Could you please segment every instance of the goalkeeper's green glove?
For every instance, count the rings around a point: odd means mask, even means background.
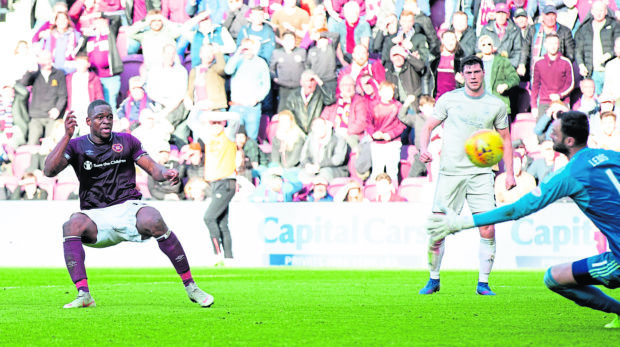
[[[462,230],[474,227],[473,215],[463,216],[459,216],[453,210],[441,207],[441,208],[445,215],[435,214],[432,215],[427,218],[426,228],[431,240],[433,243],[443,239],[448,235],[453,234]]]

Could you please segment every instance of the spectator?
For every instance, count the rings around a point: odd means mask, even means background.
[[[414,20],[415,24],[419,27],[416,31],[424,35],[428,44],[428,49],[432,51],[433,50],[440,45],[439,37],[435,29],[435,27],[430,18],[430,11],[422,11],[420,7],[419,7],[423,2],[427,2],[423,7],[428,8],[428,3],[426,0],[421,0],[419,1],[409,1],[408,6],[403,7],[403,12],[400,12],[401,16],[404,11],[408,11],[414,13],[415,17]],[[382,4],[386,3],[382,0]]]
[[[375,49],[380,48],[383,63],[386,64],[389,60],[391,48],[396,45],[402,46],[406,50],[412,53],[424,62],[427,62],[429,58],[429,41],[427,37],[419,28],[415,26],[415,14],[409,11],[403,11],[400,17],[398,30],[390,35],[390,28],[378,32],[374,41],[375,45]]]
[[[48,192],[45,190],[39,187],[38,182],[36,175],[32,172],[26,172],[18,183],[19,184],[16,188],[11,195],[10,200],[47,200],[48,196]]]
[[[131,133],[141,141],[143,148],[146,152],[155,154],[163,148],[167,148],[169,153],[169,143],[174,127],[170,123],[161,113],[157,114],[148,108],[146,108],[140,112],[139,125]]]
[[[620,103],[620,79],[616,76],[620,76],[620,37],[615,39],[614,46],[615,58],[607,63],[605,67],[605,78],[603,90],[602,94],[607,98],[615,101],[615,103]]]
[[[236,148],[235,137],[240,125],[240,118],[238,114],[233,112],[204,111],[198,103],[192,110],[188,118],[188,123],[196,137],[205,143],[205,179],[210,185],[212,189],[212,199],[204,215],[203,219],[209,231],[210,237],[215,255],[229,259],[233,258],[231,233],[228,226],[229,208],[230,203],[236,192],[236,177],[235,170]]]
[[[210,44],[217,48],[222,54],[232,54],[236,49],[236,44],[232,37],[226,28],[219,24],[213,23],[211,11],[207,10],[197,14],[197,15],[185,23],[183,27],[183,36],[184,40],[179,41],[177,52],[181,57],[184,57],[187,46],[185,43],[191,43],[190,48],[190,52],[192,67],[196,67],[201,63],[201,59],[200,55],[203,44]]]
[[[468,24],[468,15],[464,12],[455,12],[452,18],[452,28],[461,48],[463,51],[463,56],[468,56],[474,54],[475,52],[477,42],[476,33],[474,29]],[[442,39],[442,45],[444,44]]]
[[[185,109],[190,110],[194,104],[200,102],[206,104],[208,110],[225,110],[228,105],[225,87],[225,68],[226,64],[224,56],[215,45],[206,43],[201,46],[200,55],[201,64],[192,68],[189,75],[187,90],[184,100]]]
[[[125,70],[117,46],[117,38],[121,22],[119,16],[111,16],[109,19],[105,17],[100,17],[95,19],[93,25],[87,28],[84,33],[86,49],[90,62],[101,82],[103,88],[104,98],[111,106],[114,111],[116,111],[117,105],[117,99],[121,86],[120,74]]]
[[[396,14],[389,14],[376,29],[373,35],[369,51],[376,54],[380,54],[384,66],[388,60],[389,52],[392,43],[392,39],[396,37],[396,35],[399,31],[399,20]]]
[[[241,29],[237,37],[237,46],[241,47],[243,43],[244,39],[252,38],[259,46],[259,48],[255,54],[261,58],[266,62],[269,62],[275,48],[275,35],[273,29],[268,25],[264,25],[265,17],[264,18],[265,12],[263,7],[258,6],[251,8],[249,16],[249,24],[241,28]]]
[[[522,39],[520,35],[519,29],[510,19],[510,11],[508,6],[503,3],[497,3],[495,9],[495,18],[482,28],[479,37],[486,35],[491,38],[498,54],[506,57],[514,68],[518,67],[521,51],[521,43]]]
[[[594,143],[596,148],[611,149],[609,150],[620,151],[620,132],[617,128],[616,124],[617,120],[616,114],[608,111],[601,114],[601,121],[600,132],[594,135],[592,139]]]
[[[445,93],[457,88],[457,84],[462,84],[464,80],[460,72],[460,62],[465,54],[458,41],[455,32],[448,30],[442,33],[440,51],[433,54],[436,58],[430,63],[431,71],[435,72],[435,98],[437,99]]]
[[[374,199],[370,199],[371,202],[401,202],[407,200],[403,198],[396,194],[395,187],[393,183],[392,178],[386,173],[382,173],[377,176],[375,181],[376,189],[377,193]]]
[[[278,10],[274,12],[271,18],[271,24],[279,37],[283,39],[283,34],[288,31],[294,33],[295,42],[295,46],[299,46],[301,40],[305,33],[302,29],[308,25],[310,21],[310,17],[308,13],[297,6],[297,0],[282,0],[282,7]]]
[[[182,163],[181,169],[179,172],[184,174],[182,178],[184,182],[197,178],[203,180],[205,176],[204,175],[204,166],[203,153],[200,144],[197,142],[193,142],[188,145],[181,150],[182,156]]]
[[[311,130],[302,149],[300,163],[302,168],[299,174],[300,180],[305,183],[309,183],[318,176],[324,177],[330,182],[337,177],[345,177],[349,175],[347,166],[348,152],[348,146],[345,140],[334,132],[332,123],[322,118],[318,118],[313,121]]]
[[[230,111],[235,112],[241,115],[241,124],[245,126],[248,136],[256,141],[259,130],[261,115],[261,102],[267,95],[270,89],[270,85],[269,68],[266,62],[257,55],[260,46],[260,42],[248,38],[242,40],[241,44],[235,54],[230,58],[225,67],[225,72],[231,76],[231,103]]]
[[[94,22],[96,18],[101,17],[102,13],[100,8],[98,5],[98,0],[76,0],[70,8],[68,14],[71,19],[75,24],[76,29],[82,33],[91,26]]]
[[[435,99],[429,96],[425,95],[420,97],[419,106],[420,112],[414,112],[415,117],[413,123],[414,135],[414,144],[417,149],[421,148],[420,140],[423,127],[429,117],[431,117],[434,111]],[[416,153],[411,167],[408,174],[408,177],[416,177],[425,176],[428,174],[427,169],[427,165],[420,160],[420,153]],[[431,135],[431,147],[436,147],[436,143],[441,141],[441,137],[437,135],[437,132],[441,131],[441,128],[436,128]],[[402,108],[409,106],[406,100]],[[402,111],[400,115],[404,115]],[[438,147],[442,147],[440,143]]]
[[[154,200],[166,200],[177,201],[182,199],[183,195],[183,188],[181,180],[175,183],[168,181],[161,182],[155,181],[149,174],[147,184],[149,192]],[[165,145],[161,147],[158,151],[152,152],[158,163],[169,169],[179,170],[179,164],[177,161],[170,158],[170,145],[166,143]]]
[[[337,33],[329,32],[327,28],[327,20],[326,13],[323,6],[318,6],[311,14],[310,19],[308,25],[302,28],[303,36],[299,45],[298,46],[305,49],[309,49],[319,38],[321,33],[325,32],[331,34],[336,39],[331,42],[335,49],[339,42],[339,34]]]
[[[576,58],[579,68],[579,72],[582,77],[592,78],[596,86],[596,95],[600,95],[602,91],[605,77],[605,66],[607,62],[614,58],[614,46],[616,38],[620,38],[620,25],[613,15],[607,15],[607,6],[605,2],[599,0],[592,3],[591,16],[587,17],[575,35],[576,49]]]
[[[33,38],[33,43],[39,41],[39,33],[45,30],[48,30],[59,12],[67,12],[68,8],[67,3],[63,1],[57,0],[46,1],[42,0],[36,0],[31,2],[30,21],[30,25],[36,32]]]
[[[57,13],[53,23],[49,29],[40,33],[41,42],[41,48],[52,53],[55,69],[63,70],[66,74],[74,70],[72,63],[77,52],[79,39],[81,35],[75,28],[73,23],[66,12]]]
[[[539,184],[544,180],[546,176],[553,172],[555,164],[556,155],[560,155],[553,150],[553,143],[550,139],[542,142],[540,146],[541,152],[542,157],[533,161],[527,169],[527,173],[533,176],[536,180],[537,184]]]
[[[301,87],[290,95],[287,99],[283,107],[286,110],[290,110],[295,117],[295,121],[304,134],[308,134],[310,130],[310,125],[314,119],[319,118],[325,106],[332,105],[335,101],[335,96],[327,92],[323,87],[323,82],[312,70],[307,70],[302,73],[300,81]]]
[[[353,51],[351,64],[349,64],[342,69],[339,73],[339,79],[346,75],[351,75],[356,82],[357,82],[360,76],[367,75],[372,76],[376,81],[378,83],[385,81],[385,69],[379,60],[369,59],[368,47],[361,45],[357,45]]]
[[[144,20],[136,22],[126,30],[127,37],[137,42],[137,44],[132,41],[129,43],[128,54],[136,54],[141,46],[144,63],[147,68],[153,67],[157,69],[161,65],[162,51],[166,45],[171,45],[176,46],[176,40],[181,35],[182,30],[180,25],[169,21],[162,16],[160,10],[150,10]]]
[[[312,188],[310,192],[307,197],[307,202],[332,202],[334,199],[329,193],[327,189],[328,185],[328,180],[321,176],[318,176],[313,179],[312,184]]]
[[[590,135],[598,132],[600,128],[600,104],[595,94],[595,82],[591,79],[584,79],[580,81],[580,90],[582,94],[581,98],[573,105],[572,109],[585,113],[588,117],[589,121]]]
[[[28,126],[26,121],[16,119],[13,108],[15,92],[8,81],[4,83],[0,83],[0,165],[9,163],[10,159],[7,152],[8,148],[16,148],[26,143],[26,133]]]
[[[247,137],[244,126],[240,126],[235,138],[237,149],[237,173],[244,176],[250,181],[254,178],[260,175],[257,173],[265,169],[269,163],[269,158],[266,153],[263,152],[256,141]]]
[[[161,10],[161,0],[124,0],[125,15],[129,22],[134,24],[139,22],[145,19],[151,11]]]
[[[346,11],[345,7],[348,2],[356,2],[360,18],[361,17],[366,15],[366,1],[362,0],[354,0],[350,1],[346,0],[328,0],[323,2],[326,11],[330,17],[330,21],[335,22],[342,22],[343,19],[346,19]]]
[[[340,80],[339,89],[340,92],[335,103],[324,108],[321,117],[332,123],[335,133],[346,140],[352,152],[357,152],[358,146],[361,139],[365,132],[367,125],[367,117],[368,111],[366,101],[364,97],[355,93],[355,82],[350,75],[346,75]]]
[[[354,179],[352,179],[346,184],[335,194],[334,201],[343,202],[362,202],[366,201],[364,197],[362,187],[358,181]]]
[[[285,169],[293,168],[298,166],[300,161],[302,149],[306,139],[306,136],[296,123],[293,115],[289,110],[284,110],[277,115],[277,127],[275,135],[273,139],[271,157],[271,163],[282,167]]]
[[[316,39],[316,44],[308,50],[306,61],[306,68],[315,72],[324,83],[323,87],[330,94],[336,93],[337,83],[336,62],[337,64],[336,52],[338,41],[338,34],[322,31]]]
[[[245,26],[249,23],[246,14],[250,11],[250,7],[248,5],[244,4],[243,0],[228,0],[228,10],[225,16],[225,20],[222,24],[229,32],[234,40],[237,40],[241,28]]]
[[[78,125],[76,131],[77,136],[85,135],[90,133],[89,128],[86,123],[88,105],[93,101],[99,99],[103,99],[104,95],[101,83],[99,78],[94,72],[89,71],[90,63],[87,53],[78,53],[75,60],[76,71],[66,76],[67,100],[67,109],[73,111],[76,116],[77,123]]]
[[[143,87],[144,83],[143,79],[139,76],[134,76],[128,80],[129,90],[129,94],[126,99],[122,101],[117,111],[119,119],[119,130],[129,131],[135,129],[139,124],[139,118],[142,111],[147,108],[154,109],[156,108],[156,104],[146,93]]]
[[[571,61],[560,52],[560,38],[555,34],[547,34],[545,40],[545,44],[546,54],[535,61],[533,71],[533,80],[531,94],[531,102],[532,114],[536,116],[538,120],[545,113],[551,102],[561,100],[567,105],[569,101],[569,96],[574,87],[574,78],[572,65]]]
[[[510,190],[506,190],[506,173],[503,172],[498,175],[495,180],[495,194],[497,203],[512,203],[533,190],[536,186],[536,179],[531,175],[523,170],[523,157],[517,152],[513,152],[513,165],[514,175],[517,186]]]
[[[276,166],[267,170],[263,177],[260,184],[250,197],[250,202],[292,202],[294,194],[300,191],[303,187],[302,183],[297,178],[296,173],[290,171],[286,171],[281,168]]]
[[[218,0],[187,0],[186,13],[191,17],[198,13],[208,10],[212,12],[213,16],[213,20],[215,24],[221,24],[228,9],[228,4],[226,1]]]
[[[529,23],[529,19],[527,15],[527,13],[523,8],[519,8],[515,10],[513,17],[516,26],[518,27],[520,34],[522,40],[521,47],[523,47],[524,41],[527,35],[528,30],[530,25]]]
[[[570,61],[575,57],[575,42],[569,29],[561,24],[557,23],[557,11],[553,5],[545,5],[542,17],[542,22],[529,27],[526,37],[522,44],[521,54],[517,71],[520,76],[526,75],[526,66],[533,66],[538,59],[545,56],[547,49],[544,43],[549,35],[554,35],[558,37],[559,43],[558,49],[562,56],[566,57]]]
[[[203,178],[199,177],[191,177],[187,182],[184,187],[184,192],[185,200],[196,201],[203,201],[207,198],[208,194],[209,187],[207,182]]]
[[[186,5],[192,0],[162,0],[161,5],[162,15],[167,19],[173,22],[181,24],[187,22],[190,18],[186,11]]]
[[[485,73],[484,77],[485,89],[490,93],[498,97],[505,103],[508,115],[512,115],[511,111],[510,102],[508,94],[510,89],[519,85],[519,77],[511,63],[506,57],[494,53],[497,51],[492,38],[486,35],[481,35],[478,41],[478,47],[481,52],[481,57],[483,61]]]
[[[365,20],[360,18],[360,7],[357,2],[351,1],[345,4],[342,9],[345,21],[341,20],[328,21],[328,30],[339,34],[340,38],[339,45],[340,49],[337,49],[337,57],[342,66],[348,66],[351,61],[351,56],[354,50],[357,45],[364,45],[368,50],[371,36],[371,30],[370,26]]]
[[[400,161],[400,154],[401,144],[400,135],[406,127],[399,119],[398,115],[401,110],[402,104],[394,99],[394,85],[389,82],[383,82],[379,85],[377,102],[370,104],[367,131],[372,137],[371,152],[372,171],[370,176],[370,180],[374,180],[379,174],[385,171],[396,181],[398,177],[398,165]]]
[[[415,55],[410,53],[401,46],[397,45],[392,47],[390,54],[390,59],[386,64],[386,80],[397,86],[396,95],[396,99],[403,103],[409,95],[415,96],[414,107],[416,111],[418,107],[418,100],[422,93],[422,78],[426,67],[425,62]]]
[[[278,111],[283,110],[283,107],[289,94],[298,89],[300,85],[300,79],[302,74],[305,69],[306,53],[304,49],[295,46],[295,33],[288,31],[282,34],[282,48],[275,49],[270,62],[270,70],[272,81],[278,85],[279,95]]]
[[[188,112],[182,103],[188,87],[188,74],[184,66],[180,63],[173,44],[168,44],[163,47],[160,66],[156,68],[155,66],[147,70],[145,78],[145,88],[150,98],[164,108],[157,112],[167,118],[175,129],[173,137],[179,148],[188,143],[187,139],[190,133],[184,122]]]
[[[67,102],[66,80],[64,72],[53,67],[51,52],[46,50],[39,53],[38,64],[39,62],[39,70],[26,73],[19,83],[24,87],[32,86],[31,95],[31,100],[29,108],[30,121],[28,127],[28,143],[33,145],[40,144],[40,139],[49,133],[55,120],[59,118],[64,110]]]
[[[565,26],[570,29],[574,37],[577,31],[581,24],[581,21],[579,17],[579,11],[576,6],[579,1],[577,0],[563,0],[563,4],[565,7],[559,9],[557,15],[557,22]]]
[[[36,56],[32,53],[27,41],[23,40],[19,40],[16,45],[12,55],[6,57],[8,60],[0,66],[2,76],[1,81],[7,83],[12,86],[15,82],[19,80],[29,71],[36,71],[38,68]]]

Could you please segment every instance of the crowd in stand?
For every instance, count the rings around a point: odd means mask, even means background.
[[[245,0],[76,0],[72,1],[36,0],[32,2],[32,38],[0,52],[4,64],[0,68],[0,199],[76,199],[77,182],[70,171],[53,181],[40,175],[42,163],[64,131],[62,117],[72,109],[79,120],[76,135],[87,135],[86,110],[91,100],[105,99],[115,111],[115,132],[131,132],[157,162],[180,171],[181,183],[156,182],[138,174],[138,187],[146,198],[161,200],[204,200],[210,193],[204,166],[205,145],[192,131],[187,119],[192,109],[238,113],[242,125],[236,137],[237,151],[238,199],[260,202],[311,201],[393,201],[416,200],[436,172],[417,158],[419,132],[426,119],[432,116],[436,98],[463,85],[459,60],[475,53],[484,61],[485,89],[505,102],[511,120],[517,188],[506,192],[502,167],[497,167],[496,192],[498,202],[511,202],[530,191],[544,177],[566,163],[566,157],[553,151],[548,135],[550,123],[558,112],[573,109],[586,113],[590,120],[590,146],[620,151],[620,135],[615,106],[620,100],[620,30],[618,0],[517,0],[447,1],[440,7],[430,0]],[[432,136],[430,148],[439,156],[442,133],[440,128]]]

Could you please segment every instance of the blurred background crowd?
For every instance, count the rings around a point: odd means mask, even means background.
[[[209,184],[204,178],[204,143],[196,139],[186,121],[192,109],[238,113],[242,124],[237,136],[237,200],[264,202],[307,201],[426,201],[438,164],[426,165],[418,160],[419,131],[433,112],[436,98],[463,85],[459,62],[463,57],[477,53],[484,62],[486,90],[504,100],[510,115],[517,188],[506,192],[502,165],[495,167],[497,202],[513,202],[568,161],[563,155],[554,152],[548,136],[549,124],[558,112],[573,109],[586,113],[590,119],[590,146],[620,151],[616,104],[620,101],[620,0],[324,0],[68,0],[0,0],[0,164],[0,199],[31,200],[75,200],[79,186],[71,168],[52,179],[40,174],[45,158],[64,133],[63,115],[72,109],[79,119],[76,136],[89,134],[85,120],[88,103],[104,98],[115,111],[115,131],[133,133],[156,161],[180,171],[181,183],[156,182],[139,172],[136,184],[145,198],[161,200],[204,200],[210,196]],[[431,150],[440,158],[442,133],[438,128],[431,138]]]

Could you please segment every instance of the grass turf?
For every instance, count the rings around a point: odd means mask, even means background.
[[[475,296],[476,272],[443,271],[441,293],[426,296],[416,294],[427,280],[427,273],[420,271],[378,271],[344,270],[194,268],[192,272],[198,284],[215,297],[214,307],[203,309],[189,301],[179,279],[172,269],[89,269],[89,286],[97,304],[96,308],[65,310],[61,306],[74,299],[76,294],[65,269],[22,269],[0,268],[0,345],[55,345],[210,346],[364,346],[481,345],[504,346],[610,346],[620,341],[620,330],[603,329],[603,325],[611,321],[612,315],[580,307],[546,289],[542,282],[543,272],[493,272],[491,286],[497,297]]]

